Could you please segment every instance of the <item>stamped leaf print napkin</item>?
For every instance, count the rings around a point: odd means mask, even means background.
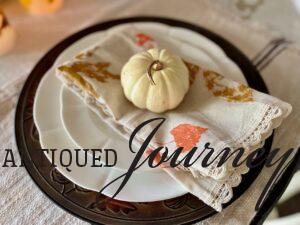
[[[174,38],[145,34],[129,26],[122,29],[112,31],[103,41],[96,46],[78,55],[68,62],[60,66],[57,70],[57,76],[109,125],[128,139],[134,129],[143,122],[152,118],[161,117],[166,119],[150,143],[149,150],[165,145],[171,152],[179,147],[184,147],[180,157],[184,157],[193,147],[198,147],[201,151],[207,142],[214,148],[216,156],[225,147],[235,148],[244,147],[248,153],[260,146],[261,144],[292,110],[290,105],[274,97],[261,93],[246,86],[226,78],[218,71],[206,67],[208,55],[200,49],[182,42]],[[132,55],[156,46],[168,49],[182,58],[188,67],[190,74],[190,88],[182,103],[175,109],[161,114],[157,114],[137,108],[124,97],[119,75],[123,66]],[[181,170],[165,167],[164,170],[168,173],[190,192],[198,197],[207,204],[219,211],[222,209],[222,204],[230,200],[232,196],[232,188],[240,183],[241,174],[248,171],[243,167],[235,169],[228,163],[217,169],[214,163],[208,167],[202,167],[201,160],[206,155],[202,155],[194,165],[187,170]],[[139,131],[135,140],[137,145],[141,145],[158,123],[151,123]],[[193,49],[198,57],[191,57],[185,49]],[[200,150],[193,157],[199,157]]]

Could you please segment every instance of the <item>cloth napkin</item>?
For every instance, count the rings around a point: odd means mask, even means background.
[[[263,142],[291,111],[290,105],[274,97],[261,93],[246,86],[226,78],[217,72],[210,70],[201,59],[190,57],[182,52],[182,48],[196,48],[178,40],[165,37],[157,37],[142,33],[131,26],[127,26],[121,30],[114,30],[98,45],[79,54],[73,59],[58,67],[57,76],[73,91],[86,102],[86,104],[114,129],[128,139],[138,125],[147,120],[158,117],[162,117],[166,119],[151,142],[150,149],[155,149],[163,144],[171,151],[183,146],[183,152],[180,157],[184,157],[192,147],[197,146],[199,149],[192,159],[198,157],[207,142],[215,151],[212,157],[214,157],[227,146],[232,149],[241,147],[245,148],[247,154],[261,146]],[[120,73],[123,66],[134,54],[157,46],[163,48],[170,49],[185,61],[190,73],[190,88],[184,100],[176,109],[160,114],[156,114],[146,110],[139,109],[126,99],[120,81]],[[203,167],[201,163],[206,154],[201,154],[200,158],[189,169],[181,170],[166,167],[162,168],[190,192],[218,211],[222,211],[222,205],[232,199],[232,188],[240,183],[242,174],[248,171],[245,165],[235,169],[227,162],[222,167],[217,167],[218,160],[208,167]],[[151,123],[136,133],[135,144],[139,147],[158,123]],[[198,49],[200,55],[204,54]]]

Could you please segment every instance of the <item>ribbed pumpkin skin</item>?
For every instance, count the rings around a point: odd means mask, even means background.
[[[181,58],[164,49],[153,48],[145,52],[139,53],[131,57],[127,63],[124,66],[121,73],[121,82],[126,98],[136,106],[140,108],[149,110],[156,113],[160,113],[177,107],[184,97],[189,87],[189,77],[188,70]],[[152,77],[155,84],[152,85],[147,75],[147,70],[150,64],[156,60],[157,60],[163,64],[163,69],[156,71],[152,69]]]

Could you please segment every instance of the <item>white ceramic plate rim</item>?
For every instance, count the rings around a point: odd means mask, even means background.
[[[34,105],[33,115],[36,126],[40,135],[40,139],[41,147],[46,149],[57,148],[59,151],[64,148],[69,148],[71,149],[78,148],[69,138],[64,129],[59,116],[59,91],[62,85],[60,81],[54,76],[55,66],[58,63],[62,63],[58,61],[43,77],[37,90]],[[187,193],[185,189],[178,184],[178,183],[162,170],[156,170],[143,173],[134,173],[128,183],[115,199],[126,201],[137,202],[145,202],[158,201],[176,197]],[[91,190],[98,191],[102,188],[103,184],[124,173],[112,168],[81,168],[73,164],[71,164],[69,168],[72,172],[68,172],[63,166],[57,164],[57,169],[67,178],[76,184],[84,188]],[[112,196],[120,183],[116,183],[102,193],[108,196]],[[65,60],[65,52],[57,59]],[[46,153],[47,159],[51,160],[51,155]],[[77,42],[79,43],[88,39],[84,38]],[[71,45],[68,49],[73,47]],[[78,48],[78,44],[75,48]]]

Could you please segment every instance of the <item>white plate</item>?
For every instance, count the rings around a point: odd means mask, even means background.
[[[58,149],[55,155],[55,161],[59,163],[59,155],[62,149],[66,148],[71,149],[79,148],[69,137],[64,128],[60,116],[60,90],[63,84],[56,78],[54,70],[55,66],[63,62],[71,57],[79,51],[88,43],[95,41],[99,36],[93,34],[80,40],[71,46],[62,53],[55,64],[44,76],[40,83],[35,97],[33,114],[35,123],[39,132],[41,147],[47,149]],[[185,189],[176,183],[171,177],[161,170],[154,170],[142,173],[134,173],[129,181],[115,199],[134,202],[146,202],[157,201],[176,197],[187,193]],[[108,168],[86,167],[77,167],[74,159],[72,164],[68,167],[71,172],[57,163],[57,169],[66,177],[73,182],[82,187],[90,190],[99,191],[105,184],[124,173],[124,172],[117,169]],[[112,196],[120,183],[119,181],[104,191],[104,195]],[[63,161],[68,160],[68,155],[63,155]],[[91,158],[88,154],[88,165],[91,165]],[[52,155],[46,154],[47,158],[50,160]],[[75,158],[75,152],[72,150],[72,157]],[[84,152],[80,152],[80,157],[84,156]]]
[[[127,170],[131,163],[135,155],[130,152],[128,148],[128,141],[114,131],[97,115],[93,112],[81,101],[77,95],[66,88],[62,86],[61,95],[61,115],[64,126],[69,136],[78,147],[90,149],[93,148],[112,148],[116,150],[118,155],[118,160],[115,167],[123,170]],[[167,48],[171,50],[186,59],[199,65],[205,65],[206,68],[214,70],[230,78],[238,81],[244,83],[246,82],[242,73],[238,67],[227,57],[221,48],[207,38],[189,30],[181,28],[168,26],[156,23],[136,23],[128,25],[129,24],[121,25],[113,28],[108,32],[117,32],[129,26],[134,26],[143,32],[148,33],[157,40],[161,47]],[[85,49],[92,45],[94,45],[101,39],[103,32],[93,34],[96,38],[99,34],[99,38],[92,39],[90,42],[86,42],[86,46],[81,46]],[[151,170],[146,163],[137,172]],[[176,43],[173,39],[177,40]]]
[[[58,58],[52,69],[49,70],[41,82],[37,91],[34,106],[34,119],[40,135],[41,146],[44,148],[57,148],[59,151],[64,148],[76,148],[80,147],[78,139],[74,140],[73,129],[68,128],[69,132],[67,133],[60,118],[60,106],[59,102],[60,94],[59,90],[62,88],[62,84],[54,75],[54,68],[58,65],[72,57],[80,51],[97,42],[107,34],[107,32],[98,32],[87,36],[73,44],[62,53]],[[186,190],[179,185],[169,176],[161,170],[153,170],[149,171],[144,171],[140,173],[135,173],[121,192],[116,198],[121,200],[142,202],[145,201],[157,201],[176,197],[185,194]],[[202,58],[208,60],[205,65],[210,68],[222,73],[240,82],[246,83],[240,71],[225,55],[219,47],[202,36],[198,34],[188,30],[180,28],[169,28],[163,25],[155,23],[137,23],[137,26],[145,32],[150,32],[154,34],[157,32],[166,32],[166,28],[172,31],[168,34],[181,39],[189,43],[193,43],[195,47],[202,48]],[[72,172],[68,172],[64,167],[58,165],[58,170],[71,181],[82,187],[92,190],[98,191],[105,184],[124,172],[117,169],[105,168],[96,168],[88,167],[80,168],[73,164],[69,168]],[[113,195],[118,184],[114,184],[103,193],[109,196]],[[90,122],[94,119],[89,112],[88,117]],[[205,46],[199,46],[199,43],[207,41]],[[188,57],[194,52],[191,48],[188,52]],[[122,25],[110,30],[120,29]],[[126,165],[117,165],[122,169]],[[90,155],[87,163],[91,163]],[[46,154],[49,160],[51,156]],[[58,154],[56,154],[56,160],[58,160]],[[66,120],[64,122],[66,126]]]
[[[63,125],[73,143],[75,143],[78,148],[85,149],[103,149],[107,148],[116,150],[117,154],[117,159],[116,164],[114,167],[115,169],[119,169],[123,171],[127,170],[134,158],[135,154],[131,153],[128,146],[128,141],[123,137],[113,130],[91,110],[89,109],[77,95],[65,87],[61,87],[61,117]],[[135,172],[142,172],[146,170],[154,170],[150,168],[147,163],[142,166]],[[109,163],[112,164],[113,157],[109,158]]]

